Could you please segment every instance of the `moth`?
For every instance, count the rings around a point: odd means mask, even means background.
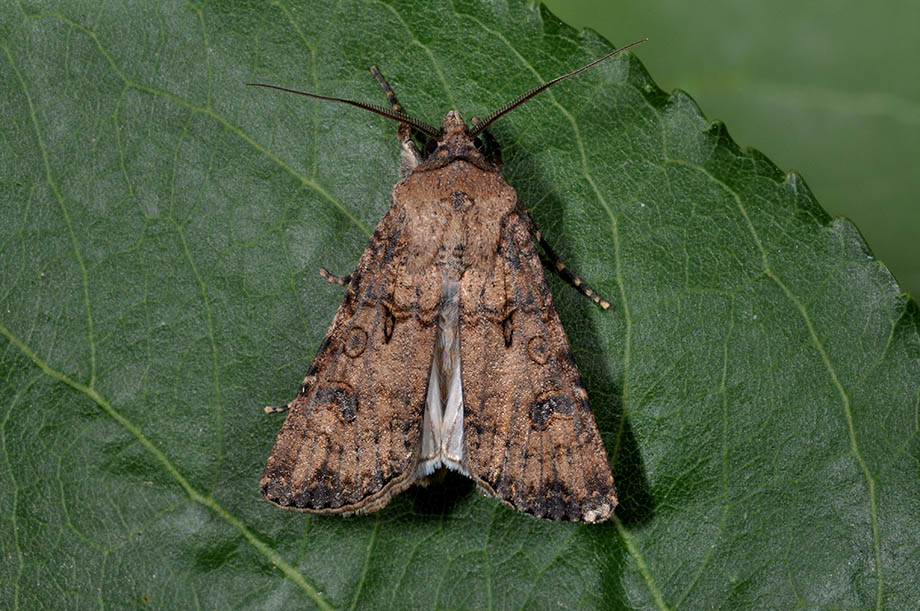
[[[481,491],[520,511],[541,518],[589,522],[604,521],[618,503],[609,462],[544,275],[536,243],[563,278],[606,310],[610,305],[567,269],[544,239],[511,186],[502,178],[500,148],[487,129],[493,121],[551,86],[644,41],[640,40],[538,87],[467,127],[458,111],[448,111],[439,129],[404,113],[393,92],[376,68],[370,68],[389,100],[391,108],[260,84],[254,85],[356,106],[397,121],[402,163],[389,210],[377,226],[353,273],[340,279],[321,268],[321,275],[348,288],[295,399],[283,406],[266,408],[267,412],[289,410],[259,483],[263,498],[283,508],[321,514],[349,515],[380,510],[398,492],[446,467],[472,478]],[[420,152],[414,137],[426,139]]]

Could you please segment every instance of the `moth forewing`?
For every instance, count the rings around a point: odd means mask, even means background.
[[[343,301],[313,361],[307,377],[297,397],[288,405],[290,410],[267,463],[260,487],[264,498],[284,508],[320,513],[355,513],[376,510],[413,481],[419,449],[422,415],[431,349],[435,339],[433,324],[404,327],[405,317],[386,297],[395,276],[391,261],[404,258],[405,211],[394,205],[377,227],[355,270]],[[433,320],[437,303],[418,309],[428,311]]]
[[[296,398],[285,406],[265,411],[290,410],[267,463],[260,485],[262,496],[281,507],[316,513],[352,514],[380,510],[393,495],[439,468],[454,469],[471,477],[481,490],[514,508],[537,517],[593,522],[607,519],[617,502],[609,463],[546,281],[534,241],[538,241],[564,279],[606,309],[608,305],[559,261],[500,172],[500,155],[488,159],[478,148],[477,135],[494,142],[486,130],[488,124],[541,91],[620,52],[632,44],[533,90],[468,129],[457,111],[447,113],[439,130],[405,115],[382,76],[372,67],[393,109],[311,94],[302,95],[352,104],[400,122],[401,170],[390,210],[377,227],[348,282],[347,291]],[[412,128],[434,139],[436,146],[423,158],[411,137]],[[345,283],[324,270],[324,278]]]
[[[465,410],[469,472],[482,488],[518,509],[540,517],[593,522],[606,519],[617,503],[608,460],[545,279],[538,254],[520,216],[514,211],[503,219],[500,254],[495,266],[503,276],[513,305],[502,325],[482,312],[461,316],[461,360],[464,365]]]

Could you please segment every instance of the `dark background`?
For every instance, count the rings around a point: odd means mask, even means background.
[[[575,28],[591,27],[618,46],[646,36],[650,41],[635,51],[663,90],[683,89],[695,99],[708,119],[723,121],[739,146],[759,149],[784,170],[795,170],[803,176],[823,208],[834,216],[846,216],[855,222],[876,256],[886,263],[905,291],[920,295],[920,269],[915,242],[920,234],[920,171],[917,167],[920,144],[920,40],[915,33],[920,20],[920,4],[889,1],[869,4],[848,0],[831,3],[806,3],[783,0],[767,3],[737,2],[719,0],[702,5],[671,0],[652,0],[642,3],[589,0],[546,0],[551,11]]]

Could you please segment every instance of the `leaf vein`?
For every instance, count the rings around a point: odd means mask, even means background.
[[[375,519],[373,528],[370,535],[365,553],[365,557],[361,573],[350,609],[356,609],[364,588],[369,570],[370,563],[379,530],[380,520],[380,512],[374,514]]]
[[[812,343],[817,351],[840,398],[848,433],[851,452],[854,456],[867,484],[869,508],[872,528],[875,568],[877,583],[876,608],[882,608],[884,584],[882,570],[881,549],[874,478],[859,449],[849,396],[838,378],[836,370],[817,332],[805,306],[802,302],[770,267],[769,255],[739,195],[724,182],[712,174],[704,167],[679,159],[668,160],[699,171],[733,198],[761,255],[763,272],[782,290],[786,297],[798,311],[808,331]]]
[[[630,554],[636,562],[638,569],[652,596],[655,604],[658,608],[664,610],[669,609],[654,581],[648,568],[640,551],[636,546],[631,533],[628,530],[617,515],[613,515],[612,520],[620,536],[627,548]]]
[[[452,95],[448,84],[439,63],[436,60],[430,48],[419,40],[412,31],[408,24],[394,6],[385,3],[380,0],[372,0],[372,2],[388,8],[409,34],[411,38],[411,42],[421,48],[428,57],[438,77],[447,96],[452,108],[457,109],[457,105]]]
[[[83,258],[79,242],[70,217],[65,199],[58,186],[53,174],[49,157],[38,121],[37,112],[27,85],[15,62],[8,46],[2,45],[10,66],[16,76],[29,109],[29,115],[35,134],[36,144],[41,154],[47,183],[59,205],[69,233],[75,258],[81,271],[81,280],[84,306],[86,313],[90,363],[89,387],[93,388],[96,378],[96,346],[94,336],[94,328],[91,304],[89,293],[89,284],[88,271]]]
[[[208,295],[207,286],[194,261],[188,243],[183,226],[174,219],[171,214],[170,219],[175,226],[183,247],[183,253],[198,283],[207,323],[207,333],[210,346],[215,390],[215,407],[217,412],[215,425],[216,437],[216,455],[214,470],[214,487],[216,487],[223,458],[223,428],[222,424],[223,416],[221,383],[219,359],[214,330],[213,318]]]
[[[94,388],[76,381],[65,374],[54,369],[4,326],[0,324],[0,335],[4,336],[48,376],[87,396],[105,413],[135,437],[141,444],[161,465],[186,493],[191,500],[208,508],[218,516],[237,530],[250,544],[304,591],[320,609],[332,610],[332,606],[304,576],[252,532],[241,520],[224,509],[214,498],[198,492],[176,468],[164,453],[148,439],[138,427],[118,411]]]

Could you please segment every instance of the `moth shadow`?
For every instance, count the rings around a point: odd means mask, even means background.
[[[411,486],[406,492],[412,503],[414,512],[421,516],[441,516],[450,514],[458,503],[472,492],[475,487],[474,482],[469,478],[459,473],[445,469],[441,469],[432,474],[424,483]]]
[[[611,431],[603,435],[609,458],[613,459],[612,470],[618,497],[618,504],[615,511],[617,516],[624,525],[630,528],[644,525],[654,518],[654,502],[649,490],[644,463],[629,422],[629,417],[623,413],[621,395],[617,394],[608,404],[612,404],[610,409],[603,410],[603,403],[595,402],[595,416],[601,431]],[[609,456],[613,448],[618,448],[616,456]]]
[[[590,400],[595,418],[611,462],[618,501],[615,513],[620,521],[628,527],[642,526],[654,517],[655,506],[649,487],[643,459],[623,403],[622,388],[616,383],[609,359],[597,359],[586,363],[578,355],[601,355],[605,352],[595,320],[599,311],[602,316],[622,316],[616,296],[616,285],[597,286],[597,280],[583,275],[581,271],[587,268],[586,262],[570,257],[573,250],[560,230],[566,209],[563,192],[546,182],[544,172],[535,167],[524,149],[516,148],[506,169],[513,168],[513,173],[505,173],[526,208],[528,200],[541,202],[533,214],[536,223],[551,246],[559,253],[567,267],[596,289],[613,304],[609,310],[604,311],[563,281],[553,269],[544,265],[544,270],[551,288],[559,315],[566,332]]]

